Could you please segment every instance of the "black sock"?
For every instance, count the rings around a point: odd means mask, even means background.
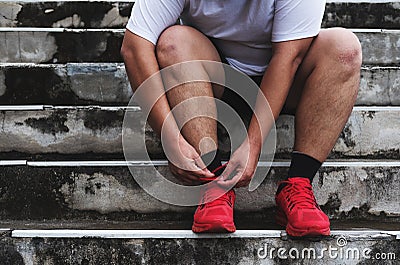
[[[290,168],[288,173],[288,177],[301,177],[308,178],[311,183],[315,175],[319,169],[321,167],[322,163],[309,155],[298,152],[293,152],[292,154],[292,158]]]
[[[219,151],[218,149],[207,153],[201,156],[201,158],[207,167],[208,170],[212,172],[214,170],[222,165],[221,160],[221,156]],[[215,172],[216,177],[217,176],[221,173],[218,172]],[[218,175],[216,174],[219,173]]]
[[[309,182],[312,183],[314,177],[317,172],[321,166],[322,164],[321,162],[310,156],[299,152],[293,152],[292,154],[292,158],[290,168],[288,174],[288,178],[297,177],[307,178],[311,181]],[[278,193],[286,186],[283,182],[278,188],[277,194]]]

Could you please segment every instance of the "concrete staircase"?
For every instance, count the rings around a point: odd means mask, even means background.
[[[400,1],[330,1],[327,5],[323,27],[339,26],[352,28],[362,42],[364,58],[360,91],[356,106],[332,153],[315,178],[313,185],[319,202],[332,221],[332,236],[324,239],[300,240],[290,238],[272,222],[275,210],[273,195],[278,181],[284,177],[293,140],[293,117],[282,116],[277,123],[277,148],[276,159],[268,176],[259,189],[251,193],[243,189],[238,190],[236,221],[238,232],[231,235],[196,235],[190,232],[193,208],[172,206],[161,202],[146,194],[134,181],[124,161],[121,140],[122,123],[127,103],[132,95],[119,52],[125,26],[134,1],[119,2],[109,1],[0,1],[0,201],[0,264],[288,264],[288,260],[278,255],[278,248],[292,249],[300,250],[300,258],[291,260],[296,264],[400,264]],[[137,140],[146,135],[150,153],[158,170],[168,173],[160,143],[149,127],[141,131],[143,120],[138,106],[134,115],[137,119]],[[144,177],[151,172],[148,164],[137,161],[134,165],[134,173]],[[338,255],[318,257],[322,249],[337,248]],[[316,256],[301,258],[301,251],[308,248],[316,250]],[[365,249],[371,249],[370,254],[362,255]]]

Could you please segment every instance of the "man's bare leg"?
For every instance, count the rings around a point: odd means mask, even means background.
[[[167,96],[171,109],[179,107],[179,111],[172,111],[179,126],[183,126],[181,132],[189,144],[193,146],[200,155],[209,153],[217,149],[217,116],[216,105],[214,97],[220,97],[223,91],[223,87],[215,86],[208,82],[195,82],[176,86],[167,92]],[[193,28],[182,26],[173,26],[164,31],[159,40],[157,47],[157,58],[161,69],[182,62],[194,60],[203,60],[220,61],[219,55],[211,41],[202,34]],[[216,183],[212,183],[202,190],[202,202],[195,212],[192,230],[197,233],[208,232],[233,232],[236,230],[233,218],[233,207],[235,198],[235,194],[233,190],[227,191],[221,188]],[[183,78],[185,80],[191,77],[203,80],[209,80],[208,76],[212,74],[213,70],[205,69],[200,63],[197,67],[191,67],[187,69],[178,66],[177,71],[163,76],[164,83],[168,83],[170,80],[175,83]],[[179,175],[180,171],[170,165],[170,169],[175,175]],[[200,100],[189,100],[197,97],[208,97]],[[209,117],[198,117],[202,115],[206,115]],[[186,100],[191,101],[188,105]],[[207,163],[211,161],[204,161]]]
[[[361,47],[357,38],[353,33],[347,30],[337,28],[333,29],[321,30],[320,34],[314,41],[307,55],[304,59],[297,73],[293,88],[288,97],[286,107],[289,109],[295,109],[295,141],[294,150],[308,155],[322,162],[327,158],[350,115],[356,98],[359,86],[361,59]]]
[[[179,126],[183,126],[181,132],[185,138],[196,150],[201,155],[217,150],[217,136],[216,105],[214,99],[214,92],[220,96],[222,88],[215,86],[207,82],[194,82],[177,86],[167,92],[167,96],[171,109],[186,100],[198,97],[209,97],[209,100],[204,99],[200,100],[194,100],[179,107],[179,112],[175,111],[174,116]],[[219,54],[209,39],[193,28],[185,26],[172,26],[164,31],[160,37],[157,46],[157,58],[161,69],[178,63],[194,60],[201,60],[220,61]],[[208,73],[201,66],[195,69],[186,69],[183,67],[174,74],[163,78],[178,79],[186,74],[186,78],[191,75],[195,78],[203,77],[207,81]],[[202,117],[198,116],[204,114],[214,118]]]
[[[318,206],[312,191],[311,180],[332,149],[350,114],[356,98],[359,85],[361,58],[361,47],[355,35],[348,30],[340,29],[321,30],[319,35],[313,42],[296,75],[294,83],[286,102],[285,107],[286,111],[294,112],[296,116],[295,127],[295,140],[294,151],[300,152],[293,155],[287,181],[280,183],[276,197],[276,201],[278,208],[276,219],[278,223],[284,227],[289,235],[294,236],[330,235],[330,224],[329,219]]]

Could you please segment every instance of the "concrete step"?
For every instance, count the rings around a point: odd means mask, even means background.
[[[134,180],[125,161],[1,161],[0,180],[2,184],[0,206],[0,220],[41,220],[45,219],[62,220],[76,219],[81,220],[114,220],[118,221],[163,220],[175,221],[192,220],[193,207],[181,207],[164,203],[148,195]],[[315,177],[313,184],[316,197],[323,210],[334,220],[370,220],[376,222],[400,222],[400,207],[398,200],[400,193],[400,161],[380,161],[350,160],[348,161],[326,161]],[[277,161],[272,164],[271,170],[259,188],[253,192],[243,189],[237,189],[236,218],[241,221],[257,218],[268,224],[273,223],[275,210],[274,195],[278,183],[287,173],[289,161]],[[130,162],[131,169],[134,175],[145,177],[154,174],[153,165],[162,174],[168,178],[172,177],[164,160],[147,163],[142,161]],[[260,168],[266,165],[260,163]]]
[[[10,230],[4,229],[0,243],[3,247],[0,253],[0,260],[4,264],[118,264],[259,264],[285,264],[289,261],[304,264],[398,264],[400,246],[399,231],[371,230],[333,230],[331,236],[312,240],[301,240],[289,238],[280,230],[239,230],[233,234],[213,234],[197,235],[188,230]]]
[[[125,112],[124,107],[69,106],[40,106],[0,106],[2,125],[0,129],[0,152],[15,152],[33,154],[84,154],[89,153],[122,154],[122,125]],[[331,154],[330,158],[354,158],[399,159],[400,137],[399,131],[400,121],[400,107],[354,107],[353,112],[346,125]],[[127,140],[136,143],[143,142],[144,127],[148,152],[153,158],[164,157],[159,139],[149,127],[145,127],[143,118],[139,107],[130,107],[129,118],[138,121],[129,128],[133,132]],[[294,142],[294,116],[282,115],[276,123],[277,133],[277,139],[276,158],[288,158]],[[229,144],[228,136],[221,130],[219,143],[221,150],[228,152]],[[138,152],[140,148],[138,143]]]
[[[376,28],[399,29],[400,25],[399,14],[399,1],[373,0],[354,0],[346,1],[328,0],[322,25],[324,27],[331,27],[360,28]]]
[[[0,38],[4,40],[4,45],[0,46],[0,61],[4,63],[28,62],[29,63],[55,63],[78,62],[122,62],[120,55],[120,48],[124,32],[124,29],[77,29],[55,28],[0,28]],[[364,64],[397,65],[400,63],[400,30],[360,29],[354,29],[362,44],[363,52],[363,60]]]
[[[23,1],[11,1],[7,0],[0,2],[0,27],[57,27],[80,28],[120,28],[125,27],[134,1]],[[395,0],[391,1],[328,1],[323,22],[323,27],[330,27],[337,26],[355,28],[378,28],[397,29],[400,27],[399,2]]]
[[[0,28],[0,38],[4,40],[4,44],[0,48],[0,62],[7,62],[54,63],[79,62],[122,62],[120,55],[120,49],[124,33],[124,29],[76,29],[54,28]]]
[[[97,220],[94,219],[90,220],[90,230],[136,230],[190,230],[193,223],[193,215],[189,212],[188,218],[176,219],[168,219],[164,218],[164,221],[160,218],[152,220],[133,220],[125,221],[107,220],[103,219]],[[88,229],[88,224],[87,220],[72,219],[64,220],[50,219],[52,220],[20,220],[2,219],[0,222],[0,229],[21,230],[83,230]],[[377,230],[394,231],[399,230],[399,224],[396,222],[380,221],[382,222],[373,222],[366,220],[340,220],[334,219],[330,221],[332,230]],[[235,215],[235,224],[238,230],[280,230],[284,227],[279,226],[274,220],[267,220],[260,215],[247,216],[237,212]]]
[[[78,63],[56,64],[0,63],[0,104],[5,105],[41,104],[54,105],[126,105],[132,96],[132,92],[122,63]],[[365,66],[362,68],[360,89],[356,105],[395,106],[400,104],[400,67],[375,67]]]
[[[103,0],[91,1],[13,1],[6,0],[0,2],[0,15],[2,18],[0,21],[0,27],[58,27],[81,28],[121,28],[126,26],[134,1],[105,1]]]

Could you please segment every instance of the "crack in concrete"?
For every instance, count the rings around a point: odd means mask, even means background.
[[[2,112],[2,131],[4,131],[5,121],[5,117],[6,119],[5,115],[6,116],[4,112]]]
[[[0,16],[7,20],[12,20],[12,19],[7,17],[4,15],[0,14]]]
[[[390,79],[391,75],[389,74],[391,74],[391,70],[389,70],[388,76],[386,89],[388,97],[389,103],[391,105],[393,105],[393,101],[391,95]]]
[[[352,125],[355,127],[357,127],[359,132],[362,132],[362,126],[361,122],[357,121],[356,120],[358,119],[354,119],[356,122],[357,123]],[[358,151],[356,151],[354,152],[358,154],[358,156],[362,156],[362,151],[360,146]],[[364,117],[364,115],[362,115],[363,123],[365,122]]]
[[[20,32],[17,32],[18,40],[18,46],[19,56],[20,62],[22,62],[21,49],[21,45]]]
[[[7,51],[8,51],[7,38],[7,32],[4,32],[4,46],[5,46]]]
[[[100,76],[100,82],[99,87],[100,91],[101,101],[104,101],[104,97],[102,89],[103,77],[104,76]],[[101,65],[100,64],[100,69],[103,70],[103,66]]]

